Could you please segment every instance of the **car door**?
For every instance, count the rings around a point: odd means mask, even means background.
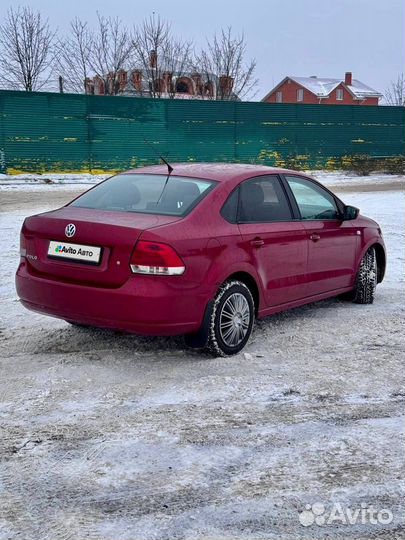
[[[359,245],[359,237],[354,221],[343,221],[336,199],[329,191],[310,179],[286,174],[285,178],[295,200],[306,231],[308,243],[308,292],[310,296],[351,286],[354,277],[356,256]]]
[[[291,206],[280,178],[276,174],[248,179],[241,184],[239,189],[238,220],[239,229],[242,236],[244,249],[249,255],[251,262],[256,268],[261,279],[266,303],[268,307],[286,303],[306,297],[306,286],[307,250],[306,231],[301,221],[293,218]]]

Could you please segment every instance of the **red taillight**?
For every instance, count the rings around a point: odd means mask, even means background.
[[[26,241],[24,236],[21,232],[20,234],[20,256],[21,258],[25,258],[26,256]]]
[[[143,241],[138,241],[136,245],[130,261],[130,266],[133,273],[137,273],[159,275],[180,275],[184,273],[185,269],[184,263],[180,257],[172,247],[166,244],[162,243]]]

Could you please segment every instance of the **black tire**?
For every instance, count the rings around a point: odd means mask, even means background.
[[[375,249],[372,247],[367,251],[362,260],[357,274],[355,286],[352,299],[354,303],[363,304],[373,304],[377,282],[377,262]]]
[[[219,290],[214,301],[210,322],[208,340],[206,348],[210,353],[216,356],[227,356],[239,353],[245,346],[251,334],[253,327],[255,315],[255,309],[254,300],[250,290],[243,282],[236,280],[231,280],[224,283]]]

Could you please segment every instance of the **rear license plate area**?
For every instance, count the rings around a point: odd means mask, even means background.
[[[54,241],[50,241],[47,254],[48,258],[59,260],[93,265],[98,265],[100,264],[102,248],[100,247],[85,245]]]

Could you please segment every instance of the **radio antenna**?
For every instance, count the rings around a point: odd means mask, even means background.
[[[173,168],[165,158],[158,153],[158,152],[153,146],[150,142],[145,139],[144,140],[144,141],[153,151],[156,156],[167,166],[168,170],[168,177],[170,176],[174,169]]]
[[[164,157],[159,154],[150,142],[145,139],[144,140],[144,141],[147,145],[151,147],[153,151],[159,158],[161,160],[165,163],[168,169],[168,174],[164,183],[163,188],[156,203],[157,207],[160,203],[164,192],[165,192],[170,176],[174,169],[173,168]]]

